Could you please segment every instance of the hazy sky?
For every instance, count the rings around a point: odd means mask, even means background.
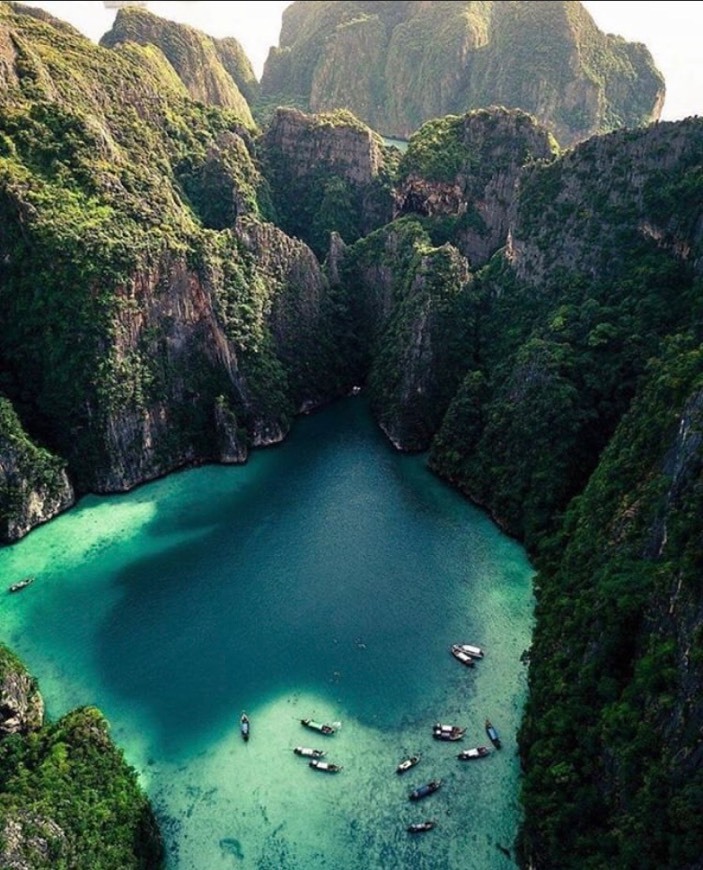
[[[617,3],[606,0],[584,0],[584,4],[601,30],[647,46],[666,81],[667,95],[662,120],[675,120],[694,115],[703,115],[703,3],[690,0],[623,0]],[[291,3],[287,0],[203,0],[199,2],[170,2],[157,0],[145,4],[149,10],[171,20],[187,23],[214,36],[234,36],[242,44],[259,78],[270,47],[278,43],[282,10]],[[45,8],[56,16],[71,23],[96,42],[109,29],[116,13],[115,9],[105,9],[103,2],[87,0],[76,2],[42,0],[26,4]]]

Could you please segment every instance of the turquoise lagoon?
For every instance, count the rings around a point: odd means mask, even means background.
[[[526,670],[520,655],[529,647],[533,616],[532,569],[523,551],[482,513],[425,469],[424,457],[397,454],[374,425],[362,397],[354,397],[298,421],[285,444],[256,452],[245,466],[209,466],[174,474],[124,495],[83,498],[75,508],[0,553],[0,574],[7,584],[31,573],[38,579],[23,593],[2,598],[2,640],[18,653],[38,679],[52,720],[80,705],[98,705],[153,802],[165,835],[169,870],[333,870],[424,868],[428,870],[497,870],[514,867],[513,842],[519,821],[516,735],[526,690]],[[503,748],[478,762],[457,761],[458,749],[487,743],[483,724],[489,716],[503,737]],[[292,751],[298,744],[320,748],[344,770],[334,776],[316,771]],[[453,659],[449,645],[458,641],[484,646],[486,658],[470,670]],[[460,743],[434,742],[431,726],[439,720],[467,727]],[[437,777],[443,781],[439,792],[416,804],[407,798],[412,788]],[[321,736],[302,727],[301,718],[342,723],[334,737]],[[422,835],[407,834],[407,823],[432,818],[437,828]],[[252,721],[250,742],[242,742],[237,721],[245,709]],[[409,754],[420,754],[420,764],[402,776],[395,766]]]

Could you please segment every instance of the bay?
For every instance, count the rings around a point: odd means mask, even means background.
[[[2,598],[2,638],[37,677],[51,720],[87,703],[99,707],[154,804],[166,839],[169,870],[425,868],[432,870],[495,870],[514,867],[513,844],[519,819],[516,735],[526,691],[526,670],[520,655],[529,647],[533,616],[532,569],[520,545],[501,534],[487,517],[427,470],[424,457],[397,454],[372,422],[362,395],[298,420],[284,444],[255,452],[245,466],[208,466],[171,475],[124,495],[83,498],[75,508],[0,553],[0,575],[9,583],[30,573],[38,579],[24,592]],[[488,716],[500,731],[504,748],[478,761],[457,761],[459,749],[488,743],[483,726]],[[299,744],[323,749],[343,770],[334,776],[314,770],[292,751]],[[481,645],[487,654],[474,668],[465,668],[449,654],[454,641]],[[467,728],[461,743],[433,741],[432,725],[439,720]],[[322,736],[301,726],[301,718],[342,723],[334,736]],[[417,803],[408,800],[410,790],[432,779],[442,779],[440,791]],[[437,823],[433,831],[411,836],[405,826],[429,818]],[[239,716],[245,709],[251,720],[251,739],[245,744],[239,733]],[[419,764],[401,776],[394,769],[410,753],[422,756]]]

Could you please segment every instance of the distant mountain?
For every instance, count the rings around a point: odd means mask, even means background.
[[[664,99],[664,81],[646,47],[601,32],[580,2],[381,2],[294,2],[284,10],[279,48],[272,48],[263,71],[260,100],[263,106],[290,105],[315,113],[345,107],[385,136],[407,138],[425,121],[435,117],[494,105],[522,109],[540,120],[564,146],[622,127],[638,127],[659,119]]]

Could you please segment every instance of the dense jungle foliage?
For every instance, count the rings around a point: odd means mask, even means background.
[[[37,870],[67,870],[71,868],[122,868],[126,870],[154,870],[163,864],[163,847],[156,820],[131,768],[109,739],[106,721],[95,708],[83,708],[72,712],[56,722],[26,736],[11,735],[0,742],[0,825],[4,831],[13,828],[18,842],[15,848],[5,839],[4,846],[21,865]]]
[[[21,727],[14,733],[4,733],[0,742],[0,854],[3,867],[30,867],[34,870],[87,867],[155,870],[162,865],[163,847],[156,820],[138,783],[135,771],[125,763],[122,753],[110,740],[108,723],[97,709],[88,707],[76,710],[53,723],[43,722],[43,706],[36,683],[18,659],[4,644],[0,644],[0,688],[3,698],[3,714],[10,708],[20,713]]]

